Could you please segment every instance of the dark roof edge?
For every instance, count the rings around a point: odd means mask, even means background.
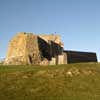
[[[82,53],[91,53],[96,54],[96,52],[90,52],[82,51],[70,50],[64,50],[64,52],[74,52],[79,53],[77,52]]]

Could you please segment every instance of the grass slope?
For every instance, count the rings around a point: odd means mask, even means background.
[[[0,65],[0,100],[100,100],[100,64],[94,63],[81,63],[79,64],[60,65],[56,66],[4,66]]]

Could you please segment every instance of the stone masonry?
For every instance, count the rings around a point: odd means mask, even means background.
[[[59,35],[49,34],[51,35],[44,34],[36,35],[32,33],[21,32],[12,38],[9,44],[8,50],[6,58],[4,62],[4,64],[11,65],[48,65],[65,64],[71,63],[88,62],[97,62],[97,60],[96,53],[83,52],[65,51],[64,48],[63,41],[62,43],[61,38]]]
[[[24,64],[28,64],[39,65],[43,65],[56,64],[56,62],[54,63],[52,59],[61,54],[62,54],[63,50],[63,44],[60,39],[60,36],[58,35],[52,35],[54,34],[48,35],[35,35],[31,33],[28,33],[23,32],[19,33],[11,40],[9,44],[7,56],[5,60],[5,64],[13,64],[11,65],[15,64],[17,65]]]

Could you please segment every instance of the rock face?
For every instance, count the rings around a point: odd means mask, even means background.
[[[52,62],[52,58],[62,54],[63,50],[63,44],[60,39],[60,36],[51,34],[52,35],[35,35],[31,33],[28,33],[23,32],[19,33],[10,41],[8,51],[7,56],[5,60],[5,64],[12,64],[16,65],[23,64],[28,64],[43,65],[47,65],[51,63]],[[56,61],[55,64],[57,63]]]

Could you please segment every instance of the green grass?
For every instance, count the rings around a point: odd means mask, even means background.
[[[78,64],[70,64],[66,65],[50,66],[14,66],[16,65],[10,66],[6,66],[0,65],[0,100],[100,100],[100,64],[94,63],[80,63]]]

